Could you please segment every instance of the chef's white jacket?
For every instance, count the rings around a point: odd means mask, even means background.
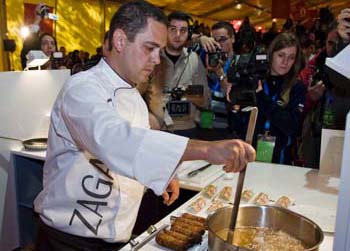
[[[104,59],[98,65],[87,71],[72,76],[64,85],[54,105],[51,115],[51,120],[46,161],[44,166],[43,189],[35,199],[35,209],[46,224],[61,231],[79,236],[99,238],[109,242],[120,242],[127,241],[130,237],[136,218],[145,186],[152,189],[159,195],[165,190],[174,173],[188,142],[187,138],[149,129],[148,112],[146,105],[137,90],[133,88],[112,69]],[[105,164],[97,163],[91,164],[90,159],[97,159]]]

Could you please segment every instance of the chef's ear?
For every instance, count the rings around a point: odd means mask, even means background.
[[[127,37],[125,33],[122,29],[116,29],[113,34],[113,46],[118,52],[122,51],[125,46],[126,45]]]

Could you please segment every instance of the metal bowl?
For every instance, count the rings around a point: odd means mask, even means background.
[[[283,231],[291,236],[301,240],[306,247],[305,251],[317,251],[324,238],[323,232],[319,226],[309,219],[303,216],[284,208],[273,206],[265,206],[245,205],[240,207],[237,220],[237,227],[266,227],[276,231],[280,230]],[[221,250],[226,251],[252,251],[247,249],[235,246],[226,242],[215,234],[221,230],[229,227],[231,217],[232,207],[225,207],[219,209],[209,216],[207,220],[208,226],[208,251],[215,251]]]

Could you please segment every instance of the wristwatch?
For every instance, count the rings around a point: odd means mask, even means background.
[[[219,75],[219,80],[220,82],[224,80],[226,77],[226,75],[224,74],[220,76]]]

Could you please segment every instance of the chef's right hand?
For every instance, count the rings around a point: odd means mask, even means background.
[[[251,162],[255,160],[256,154],[255,149],[250,145],[241,140],[236,139],[234,140],[228,140],[216,141],[208,142],[207,157],[207,161],[213,164],[224,164],[224,170],[227,172],[238,172],[245,168],[248,162]]]

